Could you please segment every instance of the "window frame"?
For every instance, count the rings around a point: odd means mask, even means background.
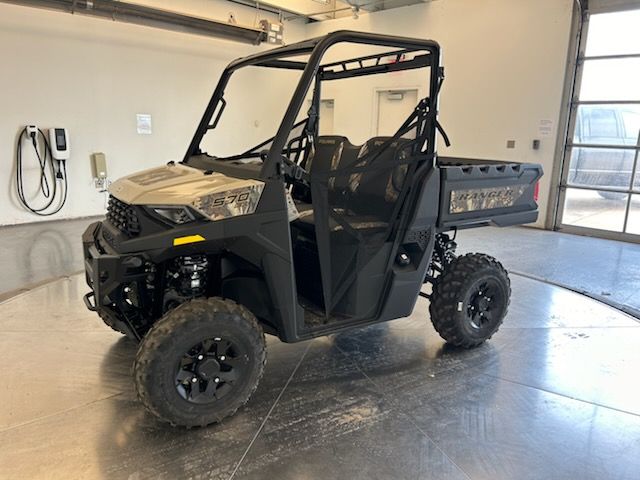
[[[581,105],[640,105],[640,100],[580,100],[580,88],[585,63],[594,60],[634,58],[640,58],[640,53],[632,54],[586,56],[586,49],[590,17],[596,14],[620,12],[630,10],[640,9],[640,0],[623,2],[625,4],[592,7],[584,12],[579,6],[574,7],[574,17],[572,37],[569,53],[569,66],[566,77],[563,110],[560,117],[565,126],[564,135],[560,135],[556,147],[556,160],[553,173],[554,181],[548,214],[547,227],[565,232],[640,243],[640,234],[626,233],[633,195],[640,195],[640,186],[634,188],[640,160],[640,133],[634,145],[595,144],[574,142],[578,119],[578,110]],[[592,148],[624,150],[634,150],[634,158],[630,184],[626,188],[572,185],[568,180],[570,172],[570,160],[574,148]],[[624,220],[622,231],[614,231],[566,224],[562,222],[568,189],[576,189],[627,194],[625,209]],[[587,127],[591,133],[591,124],[580,118],[582,134]],[[616,117],[616,130],[625,129],[625,125],[621,125]]]

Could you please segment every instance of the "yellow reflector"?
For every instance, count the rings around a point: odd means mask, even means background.
[[[174,239],[173,242],[173,246],[177,246],[203,241],[206,239],[200,235],[191,235],[189,236],[179,237]]]

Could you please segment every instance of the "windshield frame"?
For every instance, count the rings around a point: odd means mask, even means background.
[[[183,163],[188,164],[191,157],[202,155],[200,143],[209,130],[213,130],[224,111],[224,91],[235,71],[250,66],[301,70],[302,73],[277,131],[259,173],[259,178],[272,178],[281,176],[280,165],[285,144],[292,130],[312,84],[335,79],[379,74],[425,67],[431,67],[429,75],[430,111],[437,112],[439,83],[445,77],[441,63],[441,52],[439,44],[435,41],[344,30],[331,33],[327,35],[237,59],[232,62],[225,68],[208,104],[184,157]],[[413,60],[363,67],[362,59],[380,58],[396,53],[390,52],[364,57],[360,57],[321,65],[322,59],[329,48],[339,43],[347,43],[395,48],[408,52],[427,51],[426,55],[418,56]],[[292,61],[287,58],[308,55],[307,61]],[[359,61],[359,68],[351,69],[346,65]],[[342,68],[342,71],[335,71],[332,67]]]

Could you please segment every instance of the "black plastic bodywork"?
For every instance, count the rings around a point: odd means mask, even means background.
[[[535,196],[536,184],[543,174],[540,165],[464,158],[438,157],[438,165],[441,175],[440,213],[437,226],[443,230],[455,228],[470,228],[475,226],[494,225],[504,227],[535,222],[538,214]],[[451,192],[461,192],[470,197],[470,201],[477,208],[456,212]],[[490,204],[493,193],[494,204]]]
[[[167,309],[164,295],[167,262],[180,257],[204,254],[211,260],[204,295],[230,297],[250,309],[268,332],[289,343],[356,326],[405,317],[412,312],[431,260],[437,233],[493,223],[501,226],[532,222],[538,217],[533,188],[543,172],[538,165],[438,158],[435,150],[439,90],[444,76],[437,42],[347,31],[340,32],[236,60],[223,73],[182,162],[204,171],[212,170],[231,177],[261,180],[265,186],[255,213],[216,221],[204,220],[168,227],[147,214],[143,206],[137,206],[142,227],[140,236],[125,237],[108,222],[92,224],[83,235],[87,281],[93,292],[85,298],[89,306],[140,338]],[[427,67],[429,96],[420,101],[412,115],[394,137],[377,137],[361,146],[351,145],[345,137],[319,138],[316,119],[322,81]],[[213,157],[199,150],[205,132],[215,127],[225,105],[224,90],[234,70],[248,66],[295,69],[303,72],[279,128],[267,151],[251,150],[244,157],[262,159],[258,166]],[[393,48],[391,52],[326,64],[320,62],[329,47],[344,42]],[[318,156],[311,165],[309,150],[320,150],[322,142],[340,144],[341,152],[353,152],[350,159],[320,170]],[[359,174],[363,179],[360,185],[393,184],[391,204],[377,203],[365,187],[349,187]],[[313,221],[288,220],[286,190],[290,186],[299,209],[306,209]],[[295,123],[308,92],[313,88],[313,101],[307,120]],[[174,247],[173,238],[201,234],[207,241]],[[373,218],[383,227],[359,229],[377,210],[385,210],[385,218]],[[335,199],[360,197],[352,207],[337,205]],[[303,134],[291,141],[291,133],[298,124],[305,128]],[[415,138],[409,141],[399,138],[411,129]],[[367,183],[363,177],[376,171],[383,171]],[[308,61],[290,61],[290,57],[308,55]],[[382,63],[382,57],[397,56],[397,62]],[[458,206],[452,210],[454,196]]]

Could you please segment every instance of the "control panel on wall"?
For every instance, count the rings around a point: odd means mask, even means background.
[[[108,188],[110,183],[108,179],[106,156],[103,152],[97,152],[92,154],[91,155],[91,161],[92,173],[95,187],[101,192],[106,192]]]

